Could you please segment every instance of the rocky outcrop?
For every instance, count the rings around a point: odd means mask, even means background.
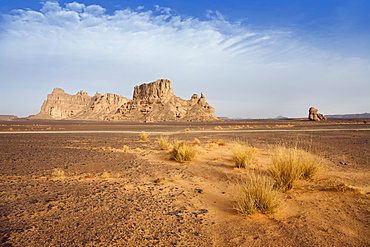
[[[150,121],[174,121],[178,120],[193,121],[209,121],[218,119],[214,114],[214,108],[207,103],[203,93],[202,93],[200,97],[194,93],[190,100],[184,100],[174,95],[170,81],[162,79],[151,83],[139,85],[134,88],[133,100],[122,105],[112,117],[107,117],[106,120],[127,120]]]
[[[45,119],[69,119],[92,120],[103,120],[106,115],[114,114],[118,107],[129,100],[122,96],[107,93],[103,95],[97,93],[92,97],[82,90],[75,95],[71,95],[65,92],[63,89],[55,88],[52,93],[48,95],[47,100],[44,101],[40,113],[30,118]]]
[[[312,121],[323,121],[328,119],[322,114],[318,113],[318,109],[314,108],[315,107],[310,107],[309,110],[309,114],[308,119]]]
[[[128,99],[122,96],[108,93],[103,95],[97,93],[92,97],[82,90],[75,95],[66,94],[62,89],[58,88],[54,89],[52,93],[48,95],[42,106],[40,113],[32,117],[40,119],[73,119],[117,121],[121,120],[144,121],[174,121],[178,120],[189,121],[209,121],[218,119],[214,114],[214,108],[207,103],[203,93],[199,96],[194,93],[190,100],[184,100],[174,95],[170,80],[161,79],[150,83],[145,83],[134,88],[133,99]]]

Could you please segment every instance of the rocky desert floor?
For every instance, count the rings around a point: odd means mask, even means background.
[[[361,120],[330,120],[323,122],[312,122],[305,120],[294,119],[290,120],[266,120],[226,121],[203,123],[154,123],[21,120],[0,122],[0,234],[1,246],[370,246],[370,125]],[[250,173],[269,175],[267,171],[272,150],[278,145],[298,146],[323,158],[323,171],[313,179],[299,181],[293,189],[279,195],[283,206],[279,212],[273,215],[255,214],[243,217],[234,208],[237,188]],[[156,139],[165,135],[174,140],[187,141],[199,146],[199,152],[194,161],[179,163],[169,159],[169,150],[161,150]],[[259,149],[259,153],[253,164],[246,168],[236,168],[232,161],[230,150],[234,142],[244,142]],[[139,140],[142,130],[150,135],[147,141]]]

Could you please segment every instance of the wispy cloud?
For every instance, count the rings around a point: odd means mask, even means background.
[[[82,89],[94,94],[96,89],[105,92],[109,91],[131,97],[131,91],[134,84],[151,81],[160,78],[170,78],[174,83],[175,93],[182,97],[190,97],[194,90],[205,91],[211,104],[218,108],[218,115],[264,117],[283,114],[292,116],[305,115],[306,108],[314,104],[319,108],[328,99],[333,100],[342,92],[337,89],[338,84],[345,88],[349,80],[360,88],[369,89],[364,79],[370,76],[364,69],[370,62],[359,58],[344,58],[339,54],[329,53],[306,43],[291,30],[264,30],[256,29],[239,22],[231,22],[225,19],[220,12],[209,11],[204,20],[192,17],[181,17],[169,8],[156,5],[150,11],[139,5],[136,9],[126,9],[107,14],[105,9],[98,5],[87,5],[75,2],[61,6],[56,2],[46,1],[39,11],[26,9],[13,11],[4,17],[6,21],[1,24],[0,43],[0,81],[8,91],[1,96],[7,98],[10,93],[23,89],[26,93],[39,89],[37,97],[43,98],[54,87],[61,87],[71,94]],[[351,88],[353,94],[360,95],[364,91]],[[39,105],[36,110],[32,108],[32,113],[37,113]],[[334,113],[332,108],[328,106],[328,110]],[[344,67],[351,71],[346,73]],[[282,107],[276,107],[281,102]]]

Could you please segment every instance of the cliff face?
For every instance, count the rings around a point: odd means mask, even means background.
[[[96,94],[92,97],[82,90],[75,95],[66,94],[61,88],[55,88],[51,94],[50,93],[42,105],[40,113],[31,118],[46,119],[70,119],[103,120],[106,114],[114,114],[118,107],[129,100],[126,98],[118,95],[110,94]]]
[[[161,79],[151,83],[135,86],[132,100],[115,94],[106,94],[102,95],[97,93],[92,97],[82,90],[75,95],[70,95],[64,92],[64,90],[57,88],[47,97],[42,106],[40,113],[32,118],[47,119],[75,119],[116,121],[119,120],[145,121],[174,121],[178,120],[191,121],[209,121],[218,119],[214,114],[214,108],[207,103],[203,93],[199,97],[195,93],[190,100],[185,100],[175,96],[170,81]]]

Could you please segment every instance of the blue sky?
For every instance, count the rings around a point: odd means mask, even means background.
[[[275,117],[279,115],[290,117],[305,117],[310,106],[317,107],[322,114],[337,114],[370,112],[370,1],[311,0],[207,1],[152,0],[122,1],[115,0],[35,1],[0,0],[0,114],[12,114],[23,116],[38,113],[42,103],[53,88],[60,87],[72,95],[83,89],[92,95],[97,91],[101,93],[114,93],[131,98],[134,86],[161,78],[172,80],[175,95],[187,99],[194,93],[204,92],[208,102],[215,107],[217,116],[263,118]]]

